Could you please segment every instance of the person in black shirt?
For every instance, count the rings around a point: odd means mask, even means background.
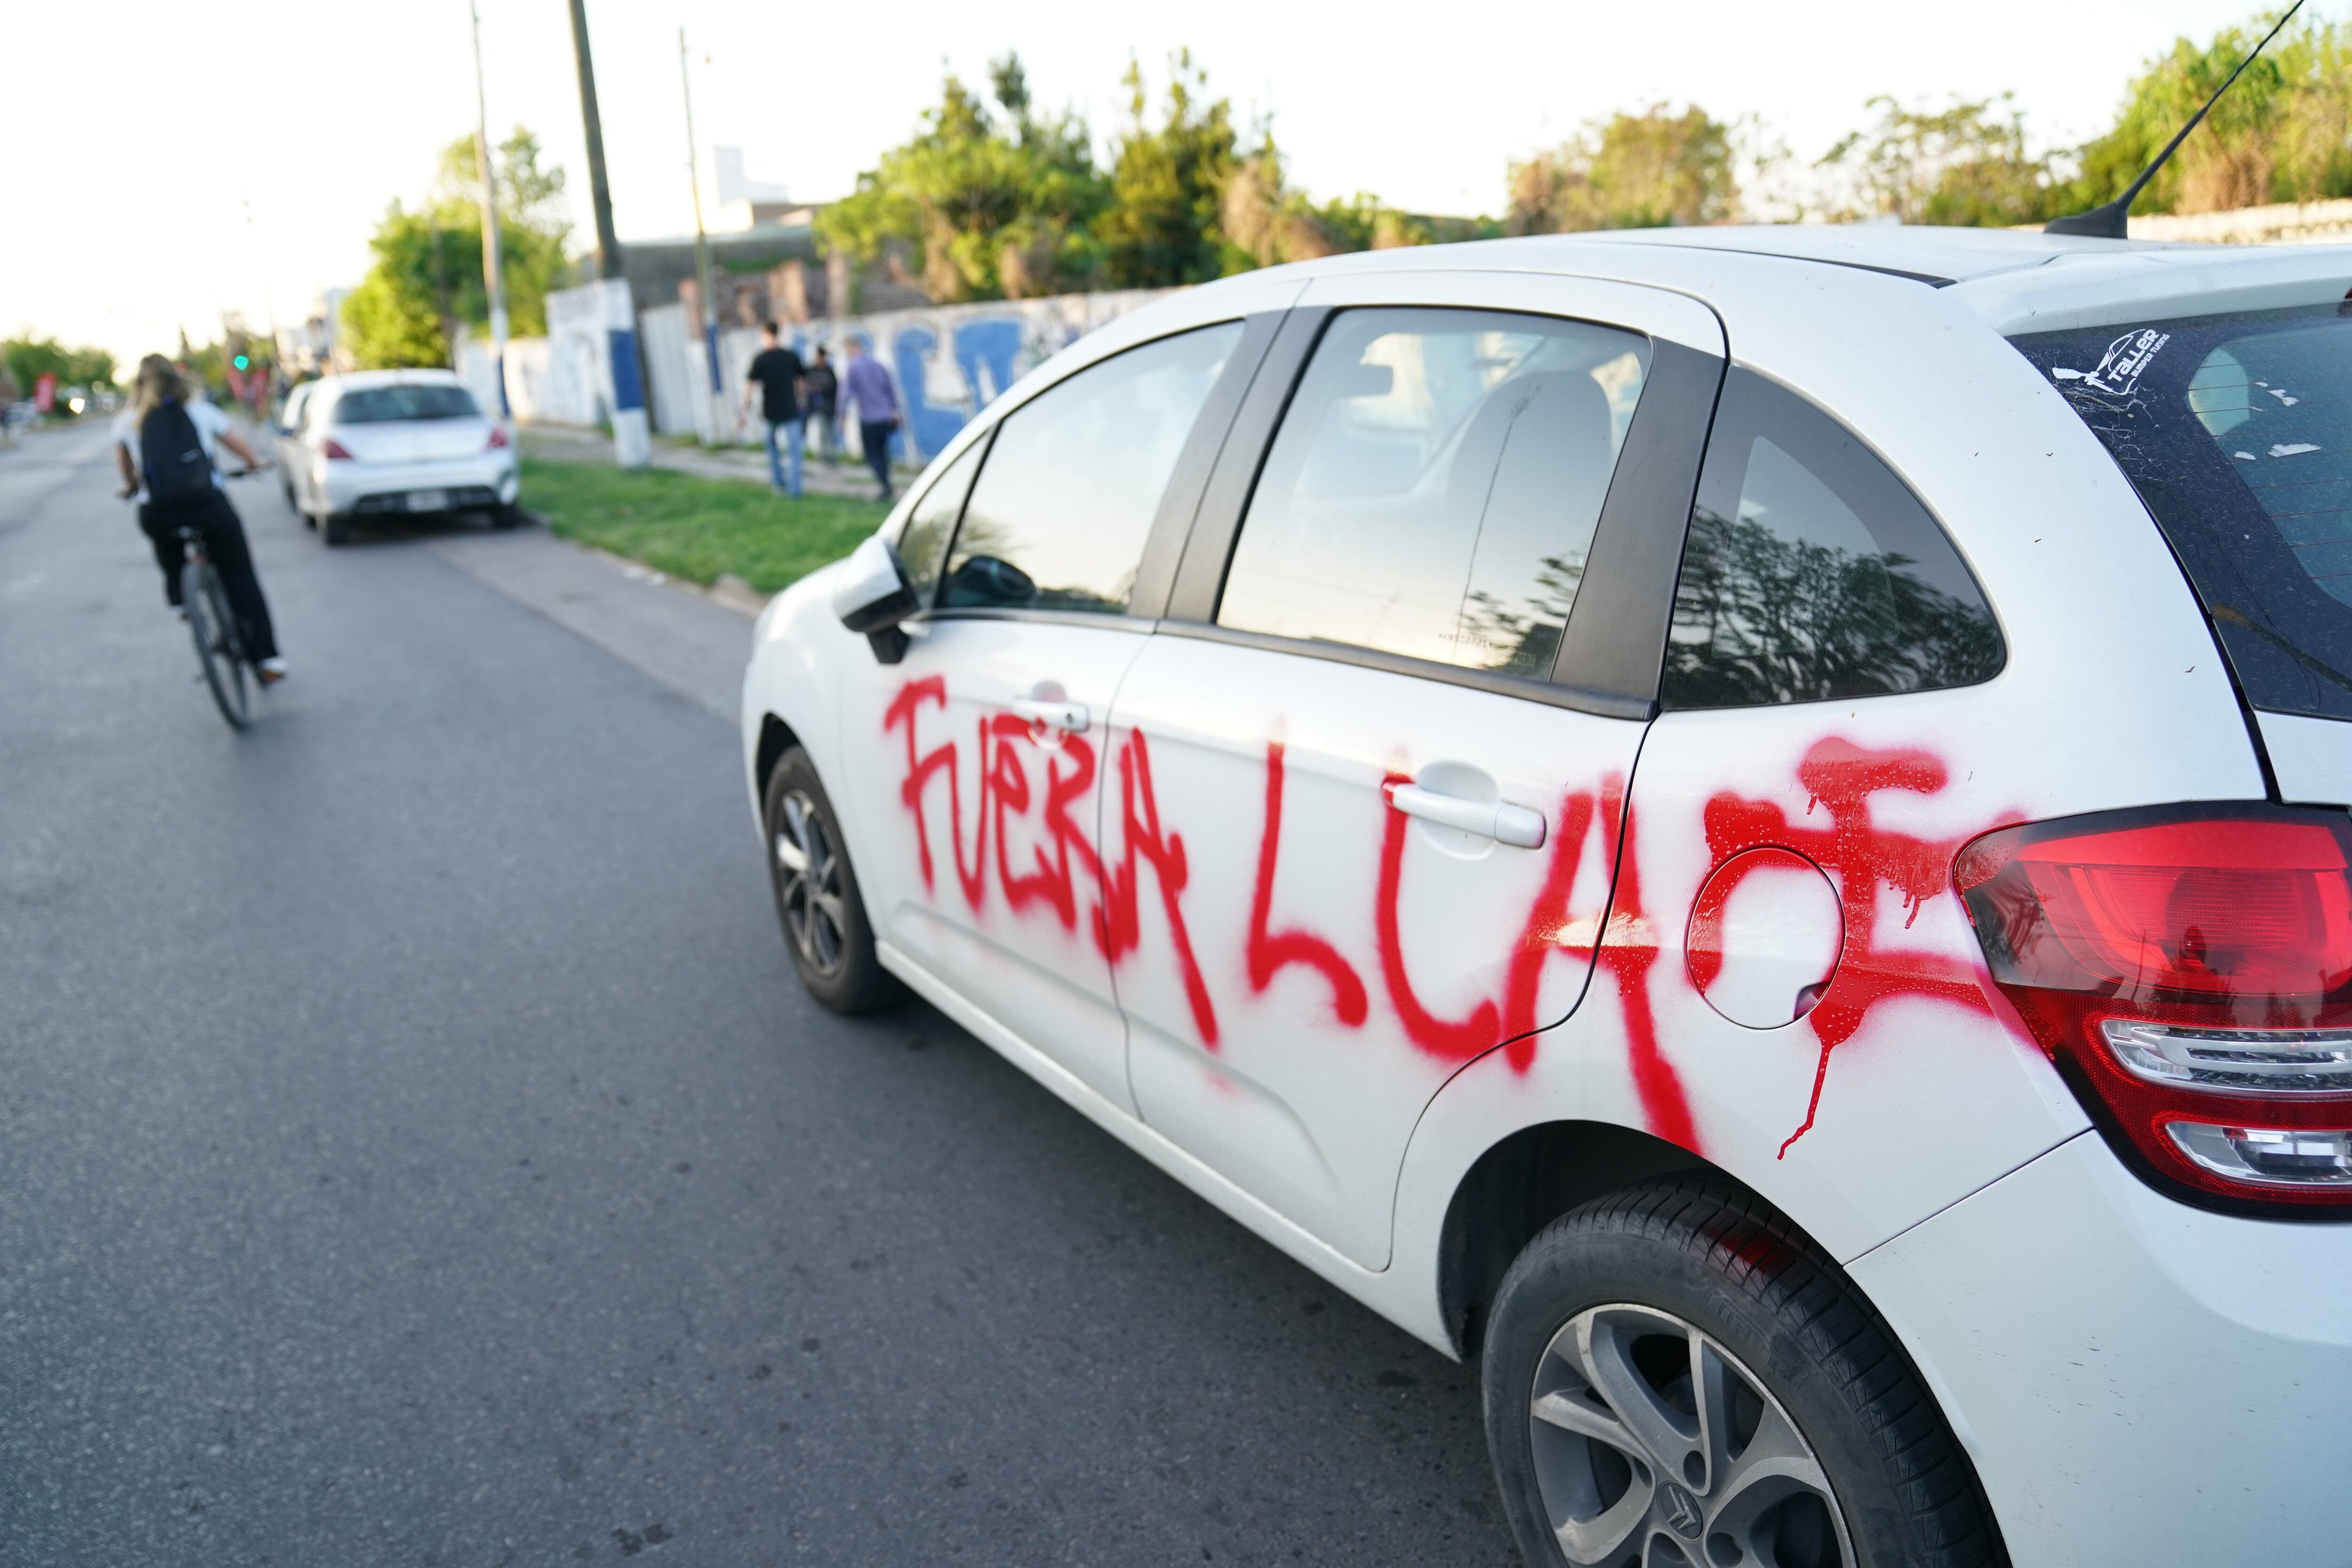
[[[748,411],[753,385],[761,387],[763,417],[767,426],[767,448],[773,488],[796,499],[802,495],[803,438],[801,418],[801,397],[807,371],[797,354],[780,344],[777,322],[770,320],[761,325],[761,349],[747,366],[744,397]],[[780,435],[785,452],[779,452]]]
[[[805,408],[806,419],[814,423],[820,454],[829,462],[836,459],[840,445],[835,423],[837,378],[825,347],[815,349],[814,362],[808,367],[805,382],[806,393]]]

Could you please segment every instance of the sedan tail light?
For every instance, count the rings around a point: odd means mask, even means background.
[[[509,447],[509,439],[504,429],[494,423],[490,427],[486,449],[502,449]]]
[[[325,437],[321,443],[321,451],[328,459],[337,461],[352,461],[356,460],[351,453],[332,437]]]
[[[2340,813],[2250,805],[2152,808],[2003,828],[1973,841],[1955,858],[1954,875],[1994,978],[2122,1153],[2143,1171],[2190,1194],[2272,1211],[2352,1207],[2352,819]]]

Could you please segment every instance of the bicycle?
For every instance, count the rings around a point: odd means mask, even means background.
[[[234,731],[243,731],[251,722],[251,690],[259,684],[259,675],[245,648],[241,629],[218,571],[211,562],[200,529],[184,524],[178,531],[185,553],[182,573],[182,604],[190,626],[203,676],[224,718]]]

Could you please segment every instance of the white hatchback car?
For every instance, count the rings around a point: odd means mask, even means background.
[[[307,384],[290,394],[278,435],[288,500],[330,546],[347,542],[354,516],[481,510],[501,528],[514,524],[520,484],[516,455],[506,430],[488,417],[456,375],[445,370],[359,372]]]
[[[744,758],[793,963],[820,1001],[854,1011],[912,988],[1154,1163],[1322,1276],[1448,1354],[1479,1354],[1501,1498],[1529,1562],[1619,1565],[2341,1563],[2350,1426],[2352,1114],[2352,250],[2223,250],[1975,231],[1694,229],[1381,252],[1260,272],[1178,295],[1105,327],[1026,377],[951,443],[873,540],[768,606],[743,689]]]

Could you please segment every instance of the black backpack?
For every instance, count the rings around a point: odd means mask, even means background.
[[[168,401],[159,404],[142,418],[140,434],[142,457],[150,502],[160,505],[182,504],[209,496],[215,488],[212,467],[192,419],[180,401]]]

